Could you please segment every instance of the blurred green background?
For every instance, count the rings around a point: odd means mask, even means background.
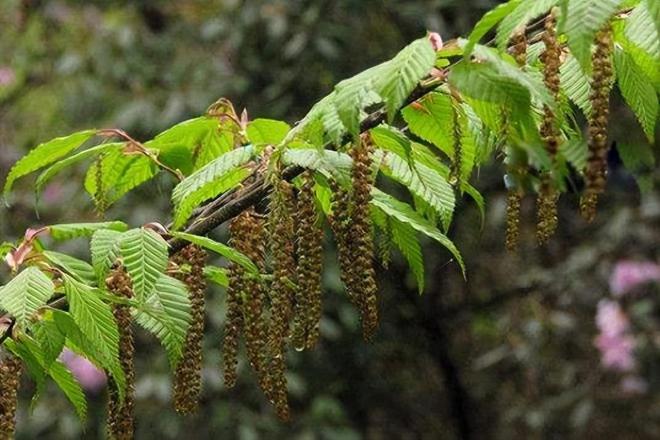
[[[224,316],[223,291],[209,291],[203,402],[199,416],[188,418],[177,417],[170,405],[170,380],[166,359],[156,342],[142,333],[138,335],[137,439],[368,439],[539,438],[660,438],[659,293],[657,286],[645,286],[630,314],[640,324],[637,374],[647,386],[634,392],[620,388],[621,374],[603,369],[593,341],[598,331],[594,319],[598,300],[610,296],[608,280],[616,262],[624,259],[660,261],[660,199],[657,170],[646,170],[653,189],[643,195],[613,154],[608,192],[594,225],[586,225],[576,213],[578,196],[572,192],[561,199],[559,233],[545,248],[537,248],[534,237],[534,196],[528,196],[523,203],[522,247],[519,255],[506,254],[503,247],[505,196],[499,165],[480,169],[473,181],[487,199],[487,215],[482,228],[476,207],[466,203],[459,206],[451,235],[463,253],[469,270],[466,283],[446,252],[429,242],[425,246],[427,289],[421,297],[398,254],[387,269],[379,268],[382,327],[372,344],[362,342],[357,315],[342,293],[332,247],[328,240],[322,341],[315,351],[289,354],[289,378],[294,420],[281,424],[259,392],[247,365],[242,364],[239,386],[229,392],[223,388],[219,352]],[[497,2],[489,0],[292,0],[288,1],[228,0],[1,0],[0,5],[0,179],[19,156],[39,142],[83,128],[119,127],[143,141],[174,123],[200,114],[222,95],[254,117],[278,118],[294,123],[338,81],[393,56],[402,46],[432,29],[447,39],[467,33],[478,19]],[[82,190],[82,169],[48,186],[36,215],[30,182],[20,184],[10,208],[0,208],[0,238],[13,240],[34,224],[96,219],[91,203]],[[104,395],[91,395],[91,419],[82,427],[60,392],[48,391],[30,410],[27,398],[32,385],[25,379],[19,418],[18,439],[104,438]],[[156,220],[167,222],[169,182],[161,181],[141,187],[107,213],[108,218],[124,218],[135,225]],[[629,141],[644,141],[633,116],[622,109],[615,96],[612,130]],[[84,243],[74,243],[67,250],[84,255]]]

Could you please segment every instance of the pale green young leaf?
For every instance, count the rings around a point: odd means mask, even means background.
[[[566,35],[568,39],[568,46],[584,71],[588,73],[591,69],[591,48],[597,32],[608,22],[617,11],[623,0],[569,0],[566,9],[566,13],[562,20],[563,28],[562,30]]]
[[[153,290],[156,282],[165,271],[168,261],[168,244],[162,237],[151,229],[143,228],[136,228],[123,233],[119,240],[119,247],[123,265],[131,280],[135,298],[139,301],[144,301]]]
[[[390,216],[390,228],[392,240],[405,258],[417,282],[419,294],[423,292],[425,287],[424,272],[424,264],[422,252],[420,244],[417,238],[415,229],[408,224],[400,221]]]
[[[11,169],[6,179],[3,192],[6,199],[14,183],[17,179],[51,164],[66,156],[67,154],[76,149],[96,134],[96,130],[85,130],[63,137],[59,137],[47,142],[41,144],[34,148],[25,156],[18,161]]]
[[[452,109],[451,98],[445,93],[434,92],[428,94],[420,100],[406,107],[402,111],[402,115],[412,133],[426,141],[444,149],[450,148],[453,142],[452,131]]]
[[[39,308],[45,305],[48,300],[54,293],[54,285],[50,278],[37,267],[31,266],[22,271],[0,289],[0,306],[14,317],[18,326],[24,329],[34,314]]]
[[[485,14],[477,23],[473,28],[469,36],[467,44],[464,49],[464,57],[468,59],[475,45],[496,25],[511,13],[523,0],[511,0],[507,2],[499,5]]]
[[[69,305],[69,309],[74,321],[85,336],[98,350],[104,358],[117,358],[119,351],[119,332],[110,306],[101,300],[98,290],[84,284],[69,276],[64,275],[64,287]]]
[[[123,221],[106,221],[108,222],[86,223],[81,223],[61,224],[51,225],[47,226],[50,236],[54,239],[59,241],[72,239],[82,237],[91,237],[97,230],[111,230],[123,232],[127,230],[128,226]]]
[[[108,271],[119,256],[119,242],[122,232],[110,229],[99,229],[93,233],[90,243],[90,249],[92,265],[96,273],[99,280],[103,280]]]
[[[588,148],[586,140],[578,136],[571,137],[566,141],[561,143],[559,147],[559,151],[574,168],[580,172],[585,169],[587,163],[588,153]]]
[[[21,340],[24,334],[22,334],[16,339],[9,338],[3,342],[3,346],[7,348],[16,356],[22,360],[30,377],[34,380],[35,388],[34,394],[31,401],[34,402],[39,398],[43,391],[47,376],[47,372],[42,363]]]
[[[437,229],[434,225],[429,222],[418,213],[409,205],[400,201],[374,187],[372,193],[372,204],[383,211],[387,215],[396,219],[399,221],[409,225],[414,229],[422,233],[435,240],[447,249],[455,258],[462,270],[465,277],[465,268],[463,260],[460,253],[451,240]]]
[[[210,238],[195,235],[183,232],[175,232],[177,231],[171,233],[175,237],[200,246],[206,249],[216,253],[224,257],[228,260],[241,266],[254,275],[259,274],[259,270],[255,264],[247,256],[233,248],[224,244],[218,242]]]
[[[225,121],[224,123],[220,123],[217,129],[211,131],[201,144],[199,149],[194,151],[194,170],[196,171],[200,169],[221,156],[230,152],[237,146],[236,143],[238,142],[236,134],[237,129],[232,121]]]
[[[589,115],[591,112],[590,94],[591,90],[589,77],[585,74],[577,60],[572,54],[568,54],[565,60],[560,67],[560,79],[561,89],[571,101],[581,109],[584,115]]]
[[[41,349],[45,369],[48,369],[53,362],[59,357],[64,347],[66,335],[62,332],[60,330],[52,319],[42,319],[33,329],[33,334]]]
[[[497,29],[496,42],[499,49],[503,51],[506,47],[514,32],[524,28],[530,21],[548,12],[554,6],[558,3],[558,0],[523,0],[522,2],[518,2],[514,10],[506,15],[500,23]]]
[[[41,173],[38,177],[35,184],[35,192],[38,196],[46,184],[59,173],[77,163],[87,159],[95,157],[104,152],[119,149],[124,143],[107,143],[86,149],[57,162],[52,165]]]
[[[657,3],[657,0],[652,0],[648,1],[644,1],[637,5],[626,20],[625,27],[625,35],[632,43],[650,55],[657,62],[660,58],[660,31],[656,28],[652,14],[651,3]]]
[[[261,144],[278,145],[286,136],[290,129],[290,127],[286,122],[270,119],[258,118],[249,122],[246,129],[248,139],[250,143],[257,145]]]
[[[327,177],[331,176],[341,183],[346,183],[350,180],[350,176],[352,160],[347,154],[329,150],[309,149],[286,149],[282,156],[282,162],[286,165],[296,165],[308,169],[318,171]]]
[[[229,284],[228,272],[226,268],[219,267],[215,266],[206,266],[204,269],[204,274],[206,279],[221,287],[227,288]]]
[[[656,0],[644,0],[644,3],[648,10],[657,32],[660,36],[660,3]]]
[[[196,208],[205,201],[213,198],[238,186],[253,172],[246,166],[232,169],[219,176],[218,176],[189,193],[182,198],[180,203],[176,205],[174,210],[173,225],[173,229],[179,229],[184,226]]]
[[[159,339],[166,351],[172,368],[175,368],[182,355],[190,320],[190,302],[186,285],[180,281],[163,273],[156,283],[155,289],[139,309],[134,311],[136,322]]]
[[[654,142],[655,127],[658,119],[658,97],[651,81],[634,61],[631,56],[621,49],[616,47],[614,57],[617,83],[624,98],[635,114],[640,123],[650,143]]]
[[[88,284],[95,285],[98,279],[92,266],[86,262],[66,254],[54,251],[49,251],[47,250],[43,252],[44,257],[53,265],[59,268],[79,281]]]

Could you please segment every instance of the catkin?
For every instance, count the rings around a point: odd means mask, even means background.
[[[16,419],[17,397],[22,371],[22,363],[20,359],[9,353],[0,352],[1,359],[0,362],[0,440],[9,440],[14,438]]]
[[[589,149],[587,166],[584,172],[585,180],[585,191],[580,202],[580,210],[583,217],[590,223],[596,216],[596,207],[599,195],[603,193],[606,185],[607,159],[608,148],[607,139],[607,129],[609,113],[609,99],[613,81],[613,74],[612,57],[613,43],[611,26],[609,22],[605,27],[596,34],[595,49],[592,56],[593,70],[592,74],[590,99],[592,110],[588,120],[588,130],[589,136],[588,145]]]
[[[358,143],[349,151],[353,161],[352,172],[352,191],[348,192],[334,184],[333,192],[334,196],[332,226],[336,237],[342,278],[349,298],[358,308],[361,318],[364,338],[369,341],[377,329],[378,323],[377,288],[373,263],[374,253],[373,230],[370,217],[369,208],[372,184],[371,177],[371,155],[373,148],[367,137],[362,137]]]
[[[513,186],[507,189],[506,225],[505,240],[505,246],[508,251],[515,252],[518,248],[519,243],[520,227],[521,204],[523,196],[522,190]],[[524,29],[514,34],[510,42],[510,50],[518,65],[522,68],[526,63],[527,49],[528,45],[526,36]],[[514,174],[510,164],[508,173],[512,175]],[[508,113],[505,113],[505,118],[508,118]]]
[[[191,323],[186,338],[183,354],[177,366],[174,376],[174,409],[181,414],[191,414],[197,411],[201,392],[202,372],[202,347],[205,322],[205,301],[206,281],[203,273],[207,256],[206,252],[200,247],[193,244],[189,244],[174,254],[171,259],[171,264],[178,268],[185,265],[191,267],[188,273],[175,272],[174,276],[186,285],[190,301]]]
[[[537,241],[541,244],[546,243],[556,230],[558,221],[557,212],[557,202],[559,198],[559,193],[553,184],[552,169],[543,173],[541,177],[541,184],[537,200]],[[555,102],[559,103],[560,93],[560,82],[561,48],[558,42],[555,28],[556,22],[554,14],[550,14],[545,21],[545,30],[543,34],[545,49],[541,56],[543,64],[544,83],[553,96]],[[544,113],[540,131],[545,144],[546,150],[554,166],[560,140],[560,134],[554,111],[547,104],[544,108]]]
[[[459,103],[452,101],[453,137],[453,142],[454,154],[452,161],[450,172],[449,182],[457,188],[461,188],[461,173],[463,160],[462,143],[462,130],[459,111]]]
[[[293,337],[294,346],[298,349],[304,347],[309,349],[315,346],[319,336],[319,329],[322,311],[322,288],[321,283],[323,248],[323,231],[315,203],[314,183],[313,172],[307,171],[302,177],[302,185],[299,192],[297,203],[297,254],[298,258],[296,307]]]
[[[289,409],[287,389],[285,353],[286,341],[293,312],[293,305],[294,299],[299,300],[298,294],[300,290],[296,288],[296,266],[294,242],[294,212],[296,207],[292,184],[280,179],[275,185],[275,189],[270,197],[269,214],[269,228],[271,236],[271,251],[273,263],[273,280],[270,288],[271,310],[268,344],[269,363],[268,372],[272,388],[269,398],[274,405],[281,420],[289,420]]]
[[[107,429],[109,438],[115,440],[125,440],[132,439],[134,435],[134,413],[135,396],[134,344],[131,323],[132,319],[129,306],[117,304],[113,306],[113,314],[119,330],[119,358],[126,382],[124,401],[120,402],[117,385],[111,376],[109,376],[109,387],[108,416]],[[109,292],[121,298],[133,298],[132,282],[123,268],[119,267],[114,269],[106,280],[106,286]]]
[[[103,166],[105,154],[100,154],[97,158],[95,162],[95,172],[94,177],[96,186],[94,196],[95,201],[97,210],[100,216],[103,216],[107,208],[107,203],[105,191],[103,184],[104,181]]]

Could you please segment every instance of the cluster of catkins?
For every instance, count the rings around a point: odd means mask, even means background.
[[[373,147],[367,137],[362,137],[359,142],[349,151],[353,161],[351,191],[346,190],[335,183],[333,190],[333,216],[331,224],[336,238],[342,279],[349,298],[357,307],[360,313],[365,340],[370,340],[376,331],[378,323],[377,285],[375,280],[373,231],[370,219],[369,204],[371,199],[372,179],[371,167]]]
[[[612,52],[613,48],[612,29],[609,23],[596,34],[595,49],[592,56],[592,67],[591,92],[590,99],[592,110],[588,120],[589,146],[588,162],[584,173],[586,189],[580,203],[581,214],[586,220],[591,222],[595,217],[598,198],[605,190],[606,179],[608,146],[607,139],[607,129],[609,113],[609,97],[613,82]]]
[[[208,253],[196,244],[190,244],[173,254],[170,260],[170,266],[173,270],[173,276],[185,284],[189,295],[191,320],[187,334],[183,353],[181,359],[177,365],[174,377],[174,409],[181,414],[192,414],[198,409],[199,399],[201,391],[202,371],[202,346],[205,322],[205,293],[207,285],[204,275],[204,269]]]
[[[113,307],[113,314],[119,330],[119,358],[121,367],[124,372],[126,383],[123,403],[120,399],[116,384],[109,374],[108,399],[108,413],[107,424],[108,438],[119,440],[132,439],[134,432],[134,395],[135,381],[134,358],[134,343],[131,325],[132,318],[129,306],[116,303]],[[115,267],[105,281],[108,292],[121,298],[133,298],[132,282],[123,267]]]
[[[318,337],[321,312],[322,231],[315,205],[313,175],[309,171],[301,176],[301,185],[297,192],[291,183],[279,179],[274,183],[268,207],[267,219],[252,208],[241,213],[230,224],[230,243],[234,248],[248,256],[257,266],[260,272],[265,272],[268,255],[272,271],[270,284],[259,274],[250,273],[240,265],[232,263],[229,269],[229,286],[227,292],[227,314],[223,346],[223,357],[226,387],[233,387],[237,379],[237,359],[240,336],[243,332],[248,361],[256,375],[261,388],[281,419],[289,419],[289,408],[286,375],[286,351],[289,341],[299,350],[313,347]]]
[[[514,251],[518,248],[519,240],[519,230],[521,206],[523,195],[522,189],[517,187],[517,185],[513,185],[507,189],[506,229],[505,236],[505,245],[508,251]],[[512,36],[510,43],[510,51],[520,68],[526,64],[528,43],[524,30],[516,33]],[[508,169],[508,174],[514,174],[512,169]]]
[[[9,440],[14,438],[17,396],[22,369],[22,363],[20,359],[9,353],[0,352],[0,440]]]
[[[546,243],[556,230],[558,221],[557,212],[557,203],[559,196],[559,191],[554,187],[553,170],[551,169],[541,174],[541,184],[537,198],[537,239],[540,244]],[[562,49],[557,39],[555,14],[551,13],[545,20],[545,27],[543,35],[544,51],[541,56],[543,67],[544,83],[552,95],[556,103],[559,103],[560,93],[560,70]],[[553,166],[561,139],[555,113],[550,107],[546,105],[544,111],[540,132],[545,144],[546,150]]]

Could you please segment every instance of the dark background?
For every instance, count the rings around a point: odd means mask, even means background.
[[[164,354],[149,336],[139,335],[138,368],[137,438],[171,439],[232,438],[334,439],[571,438],[660,438],[658,335],[652,333],[638,372],[650,384],[646,393],[630,394],[620,390],[621,375],[603,370],[593,340],[597,331],[594,320],[597,301],[609,295],[608,280],[615,263],[621,259],[658,260],[660,256],[660,196],[656,185],[644,196],[613,155],[608,190],[595,223],[587,226],[577,215],[577,194],[569,193],[560,201],[560,229],[547,247],[537,248],[534,238],[534,196],[527,196],[523,205],[522,247],[518,256],[506,253],[503,247],[505,196],[499,165],[481,168],[472,181],[487,199],[487,216],[482,229],[476,207],[464,202],[459,206],[450,235],[463,253],[469,270],[466,283],[445,251],[425,241],[427,289],[421,297],[398,254],[387,269],[379,268],[382,325],[372,344],[362,342],[357,315],[341,291],[334,254],[328,251],[322,341],[314,352],[288,353],[293,420],[288,424],[279,423],[258,390],[249,369],[243,363],[238,387],[231,391],[223,389],[219,350],[224,316],[224,295],[220,289],[209,291],[203,405],[200,416],[180,419],[170,407],[170,379]],[[427,30],[440,32],[445,39],[466,34],[483,13],[497,2],[485,0],[333,0],[287,1],[227,0],[143,1],[3,0],[0,4],[0,92],[0,179],[17,158],[36,143],[83,128],[120,127],[142,141],[179,121],[201,114],[218,97],[225,96],[255,117],[279,118],[294,123],[340,80],[387,59]],[[30,225],[96,219],[90,201],[81,189],[82,168],[70,178],[61,178],[47,188],[36,218],[30,182],[20,182],[11,208],[0,207],[0,238],[15,239]],[[82,427],[60,392],[48,391],[28,414],[29,381],[23,381],[26,398],[21,402],[18,438],[103,438],[104,395],[90,395],[92,417]],[[167,181],[141,187],[107,213],[108,218],[123,218],[135,225],[154,220],[167,222]],[[640,128],[614,96],[613,137],[624,136],[627,141],[644,141]],[[648,287],[646,292],[657,315],[658,287]],[[66,249],[81,253],[85,243],[75,243]],[[649,177],[657,184],[657,170]]]

